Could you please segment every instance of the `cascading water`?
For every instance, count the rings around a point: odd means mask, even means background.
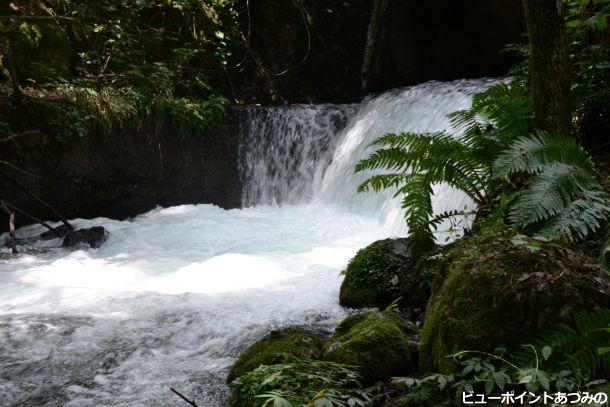
[[[154,210],[127,222],[102,219],[73,221],[77,228],[100,224],[108,229],[111,237],[100,249],[71,252],[55,247],[46,253],[0,261],[0,398],[2,405],[91,406],[163,406],[181,403],[168,388],[173,387],[205,406],[223,405],[229,392],[223,381],[230,365],[239,352],[271,329],[297,324],[331,330],[346,313],[338,304],[339,272],[356,250],[376,239],[406,233],[397,203],[384,194],[356,194],[354,190],[363,177],[353,175],[353,165],[369,151],[367,145],[380,133],[404,131],[432,131],[447,128],[446,113],[469,106],[470,94],[489,85],[487,79],[447,83],[431,83],[372,97],[358,105],[330,106],[253,107],[243,112],[241,168],[244,183],[244,209],[226,211],[210,205],[189,205]],[[462,205],[464,198],[440,186],[435,206]],[[37,225],[18,230],[20,237],[34,236],[42,231]],[[47,242],[48,247],[58,246],[58,240]]]

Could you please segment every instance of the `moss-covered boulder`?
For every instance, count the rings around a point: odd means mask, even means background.
[[[572,314],[610,305],[610,279],[606,271],[585,255],[567,248],[529,240],[509,230],[502,230],[497,232],[463,238],[446,254],[448,263],[444,271],[435,277],[430,300],[427,307],[420,346],[420,371],[425,372],[435,372],[448,373],[455,369],[454,361],[446,356],[460,350],[492,351],[499,346],[513,347],[523,343],[534,330],[559,323],[570,323]]]
[[[298,328],[288,328],[288,329],[273,331],[267,336],[252,345],[242,353],[233,365],[227,378],[227,382],[231,382],[240,376],[257,368],[261,365],[271,365],[281,363],[285,360],[286,355],[297,356],[297,357],[318,359],[321,355],[324,342],[322,338],[314,334]]]
[[[416,307],[424,309],[430,297],[431,289],[434,280],[436,276],[444,274],[449,264],[449,256],[446,254],[450,252],[453,244],[437,248],[421,255],[413,268],[409,271],[408,276],[402,279],[400,289],[401,306]]]
[[[360,367],[364,384],[371,384],[380,380],[385,381],[393,376],[410,373],[415,369],[411,358],[407,334],[415,332],[401,316],[391,310],[381,311],[373,311],[349,316],[338,326],[334,333],[325,343],[323,353],[324,360]]]
[[[366,307],[371,306],[384,307],[399,297],[402,280],[409,279],[409,273],[415,263],[412,256],[412,251],[407,238],[389,239],[377,241],[365,248],[358,251],[355,257],[350,260],[346,269],[342,273],[345,277],[340,290],[340,305],[348,307]]]

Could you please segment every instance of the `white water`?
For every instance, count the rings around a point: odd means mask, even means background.
[[[287,108],[257,108],[244,113],[242,167],[245,209],[226,211],[210,205],[191,205],[155,210],[129,221],[75,220],[76,226],[104,225],[111,237],[100,249],[70,252],[59,248],[41,256],[22,255],[10,261],[0,261],[0,405],[137,406],[181,405],[168,388],[173,386],[203,406],[221,406],[228,393],[224,381],[228,368],[241,350],[273,328],[298,324],[331,330],[346,313],[338,304],[339,272],[357,249],[379,238],[406,233],[396,203],[385,196],[371,194],[356,196],[354,191],[361,178],[352,175],[353,164],[367,153],[367,145],[378,135],[392,131],[434,131],[448,127],[444,114],[468,106],[470,94],[489,84],[486,80],[437,83],[389,92],[351,106],[294,106]],[[464,205],[465,199],[442,186],[434,203],[437,208]],[[42,232],[37,225],[17,231],[21,238]]]

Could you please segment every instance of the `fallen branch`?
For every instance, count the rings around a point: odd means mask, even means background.
[[[31,16],[23,15],[5,15],[0,17],[0,21],[5,20],[58,20],[73,21],[77,20],[76,18],[63,16],[51,16],[29,15]]]
[[[36,201],[54,213],[61,221],[67,228],[73,229],[72,225],[54,208],[49,204],[44,201],[12,177],[11,177],[2,171],[0,171],[0,175],[7,179],[29,196]]]
[[[38,178],[42,178],[41,176],[34,174],[30,173],[11,163],[6,161],[0,160],[0,164],[5,165],[18,171],[26,175]]]
[[[0,139],[0,143],[6,142],[19,137],[37,134],[41,133],[39,129],[34,129],[36,130],[32,130],[19,133],[14,133],[4,138]]]
[[[182,399],[189,404],[194,407],[198,407],[196,403],[194,401],[190,400],[183,395],[179,392],[173,388],[170,387],[170,390],[177,395]]]
[[[63,237],[59,231],[51,226],[45,222],[28,213],[21,209],[14,206],[14,205],[4,202],[3,202],[7,207],[15,211],[19,212],[25,216],[38,223],[44,227],[51,231],[57,236],[61,238],[62,237]]]

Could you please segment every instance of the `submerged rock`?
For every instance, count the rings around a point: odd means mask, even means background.
[[[299,328],[294,327],[281,330],[272,331],[269,335],[258,341],[245,350],[234,363],[227,377],[227,382],[230,383],[238,377],[257,368],[261,365],[271,365],[284,362],[286,355],[294,356],[304,358],[311,358],[318,359],[322,351],[323,339],[317,335]]]
[[[387,381],[390,377],[414,372],[415,367],[411,357],[410,346],[407,333],[415,333],[415,329],[411,326],[398,314],[391,310],[381,311],[373,311],[349,316],[338,326],[334,333],[324,344],[323,360],[350,365],[358,366],[363,377],[363,384],[367,385],[380,381]]]
[[[400,294],[400,289],[402,282],[410,277],[410,272],[415,264],[408,239],[403,238],[399,239],[389,239],[377,241],[365,248],[358,251],[355,257],[350,260],[346,269],[342,273],[345,277],[340,290],[340,305],[348,307],[366,307],[370,306],[385,307],[396,299]]]
[[[452,373],[457,366],[447,355],[464,350],[474,350],[492,352],[499,346],[513,347],[521,344],[537,329],[560,323],[570,323],[574,314],[610,305],[610,279],[607,272],[585,255],[565,247],[558,247],[537,242],[530,245],[522,239],[516,239],[514,232],[507,229],[482,235],[464,238],[443,254],[447,266],[435,277],[430,300],[427,307],[420,346],[420,370],[424,373],[429,372]]]
[[[39,235],[40,239],[45,240],[49,240],[57,238],[62,238],[74,229],[67,225],[61,225],[59,226],[54,228],[55,230],[56,231],[48,230],[44,232]]]
[[[63,247],[74,248],[86,245],[92,248],[98,248],[107,240],[108,234],[104,227],[98,226],[80,229],[68,232],[63,239]]]

